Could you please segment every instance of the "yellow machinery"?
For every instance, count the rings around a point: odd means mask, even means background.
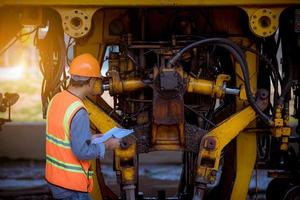
[[[141,1],[121,0],[70,1],[66,0],[22,1],[0,0],[0,48],[4,47],[26,25],[34,26],[35,44],[41,56],[40,64],[44,79],[42,87],[42,103],[45,110],[50,99],[59,91],[67,87],[67,70],[71,48],[74,56],[86,52],[93,54],[101,62],[103,79],[98,83],[99,96],[85,100],[92,124],[99,132],[104,132],[115,126],[135,129],[134,137],[126,138],[119,149],[114,152],[114,166],[121,188],[121,199],[132,200],[137,198],[138,170],[137,154],[155,151],[183,151],[183,173],[178,190],[178,199],[228,199],[237,200],[246,199],[250,181],[254,168],[266,169],[273,178],[266,192],[267,199],[294,199],[300,196],[299,136],[298,126],[292,134],[289,124],[290,117],[300,118],[299,98],[300,38],[300,0],[240,0],[228,2],[221,0],[202,1],[190,0],[147,0]],[[105,185],[100,170],[99,161],[95,161],[94,165],[96,186],[92,194],[94,199],[119,199]],[[106,91],[113,97],[113,107],[109,106],[99,95]],[[46,27],[46,33],[42,38],[40,31]],[[289,105],[293,101],[294,107]]]

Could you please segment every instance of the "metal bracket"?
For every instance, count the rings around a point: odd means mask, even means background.
[[[54,9],[61,15],[62,23],[63,28],[65,33],[74,38],[79,38],[83,37],[87,35],[91,28],[91,26],[92,18],[94,14],[99,8],[79,8],[81,9],[75,8],[63,8],[59,7],[59,8],[55,7]]]
[[[249,25],[250,29],[256,36],[261,37],[268,37],[274,34],[278,28],[279,24],[279,19],[280,15],[284,8],[283,7],[275,8],[255,8],[251,7],[251,8],[247,7],[243,7],[243,9],[247,12],[249,19]]]

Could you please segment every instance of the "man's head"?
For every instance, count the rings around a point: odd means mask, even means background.
[[[71,87],[81,91],[87,95],[91,94],[92,96],[94,93],[94,88],[96,81],[100,79],[100,66],[98,61],[90,54],[85,53],[87,54],[82,54],[74,58],[70,66],[70,72],[71,78],[69,87]]]

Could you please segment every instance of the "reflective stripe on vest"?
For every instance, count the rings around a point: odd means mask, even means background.
[[[64,141],[60,139],[55,137],[52,135],[48,133],[46,133],[46,137],[47,141],[48,141],[60,147],[66,148],[70,149],[71,147],[70,142],[68,141]]]
[[[65,131],[65,138],[66,139],[62,140],[54,136],[50,133],[47,132],[46,135],[46,139],[50,142],[60,147],[67,148],[69,148],[70,150],[71,147],[69,139],[69,126],[68,122],[71,116],[74,111],[75,110],[76,110],[80,107],[84,107],[82,103],[78,101],[73,103],[68,107],[68,108],[64,117],[64,119],[63,123]],[[50,106],[52,105],[52,101],[49,105]]]
[[[67,91],[63,91],[55,96],[49,103],[47,115],[46,140],[46,168],[45,172],[46,180],[52,184],[76,191],[91,192],[93,185],[93,181],[92,177],[93,173],[90,169],[90,161],[78,160],[76,156],[72,152],[70,140],[70,134],[71,120],[78,110],[85,107],[81,100]]]
[[[89,177],[90,179],[93,174],[93,171],[88,171],[89,174],[87,174],[88,173],[84,171],[81,165],[71,164],[65,163],[48,155],[46,157],[46,161],[52,165],[53,165],[58,168],[68,171],[72,172],[81,173],[82,173]]]
[[[65,133],[65,139],[63,140],[60,139],[47,132],[46,135],[46,139],[53,144],[63,148],[71,149],[71,145],[69,139],[69,120],[72,115],[74,111],[82,107],[84,107],[82,103],[78,101],[76,101],[69,106],[65,114],[63,122]],[[50,164],[54,165],[54,166],[67,171],[80,173],[84,173],[87,177],[88,178],[90,178],[92,171],[90,171],[86,172],[81,165],[78,165],[67,163],[55,158],[48,155],[46,155],[46,161]],[[48,106],[51,106],[52,102],[51,104]]]

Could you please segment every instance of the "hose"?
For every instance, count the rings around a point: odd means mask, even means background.
[[[290,91],[293,83],[293,67],[292,60],[290,55],[288,55],[287,61],[288,69],[288,75],[286,84],[284,84],[280,97],[278,99],[278,104],[282,106],[287,95]]]
[[[37,33],[35,39],[35,44],[40,54],[41,59],[40,62],[40,69],[43,76],[43,80],[42,84],[41,95],[43,110],[43,116],[45,119],[48,105],[49,102],[54,95],[59,92],[64,85],[63,81],[60,80],[64,77],[65,60],[66,56],[64,37],[64,33],[61,25],[61,21],[59,16],[55,13],[48,12],[48,16],[49,24],[49,29],[46,35],[43,39],[39,39]]]
[[[249,74],[248,67],[245,57],[245,56],[240,47],[233,42],[227,39],[221,38],[209,38],[211,39],[206,39],[195,42],[187,46],[178,52],[168,63],[168,67],[171,67],[175,65],[175,64],[185,52],[191,49],[199,46],[208,45],[216,45],[226,49],[227,50],[231,53],[240,65],[243,75],[245,84],[246,94],[248,101],[250,105],[264,122],[269,125],[270,125],[274,124],[270,117],[265,114],[258,106],[255,101],[254,97],[252,95],[251,91]]]

